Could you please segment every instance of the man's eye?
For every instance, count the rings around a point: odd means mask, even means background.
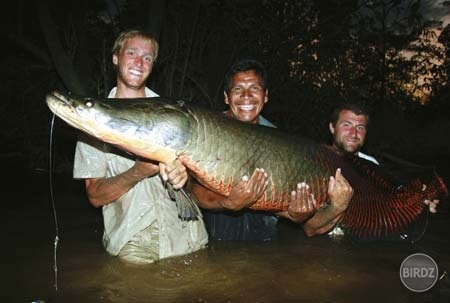
[[[365,131],[366,130],[365,126],[359,126],[356,128],[360,131]]]

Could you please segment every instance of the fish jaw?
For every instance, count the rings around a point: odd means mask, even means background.
[[[80,130],[100,140],[114,145],[128,152],[142,157],[160,162],[167,163],[172,161],[177,158],[177,153],[175,149],[161,144],[151,138],[153,134],[151,131],[147,132],[137,122],[122,116],[115,116],[108,106],[104,106],[97,100],[86,98],[80,98],[62,95],[56,91],[47,95],[46,100],[48,106],[53,113],[71,126]]]

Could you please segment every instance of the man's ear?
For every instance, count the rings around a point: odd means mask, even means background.
[[[264,103],[267,103],[269,99],[268,97],[269,93],[268,89],[266,89]]]
[[[224,90],[223,94],[224,92],[224,100],[225,104],[229,104],[228,96],[226,92]]]
[[[113,54],[112,60],[113,64],[117,66],[118,64],[118,56],[115,54]]]
[[[329,129],[331,134],[335,134],[334,133],[335,130],[333,125],[331,121],[329,124]]]

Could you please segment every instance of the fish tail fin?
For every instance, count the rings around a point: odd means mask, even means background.
[[[378,166],[373,170],[358,159],[353,160],[362,171],[366,170],[370,176],[376,176],[365,183],[357,182],[364,179],[352,178],[347,178],[356,185],[354,190],[362,193],[353,198],[342,218],[341,223],[349,233],[356,237],[377,239],[388,238],[399,233],[414,234],[423,234],[427,228],[428,208],[424,203],[425,200],[447,200],[449,195],[447,187],[444,181],[437,173],[433,167],[423,166],[398,161],[392,162],[383,161],[383,166]],[[415,237],[409,237],[417,241],[421,236]]]
[[[435,197],[441,199],[447,199],[449,195],[449,193],[446,185],[442,178],[439,175],[435,174],[434,177],[427,186],[426,191],[430,193],[430,196],[434,198]]]

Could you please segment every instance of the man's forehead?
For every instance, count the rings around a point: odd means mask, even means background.
[[[255,74],[254,75],[240,74],[236,74],[232,79],[231,84],[232,86],[236,86],[249,85],[253,86],[257,85],[258,86],[262,86],[262,81],[260,76]]]
[[[363,114],[356,114],[356,113],[352,111],[347,109],[344,109],[340,111],[339,116],[339,120],[355,120],[363,122],[367,122],[367,115]]]
[[[126,40],[123,45],[123,48],[142,48],[149,49],[153,51],[154,49],[154,44],[150,41],[138,36],[134,37],[132,37]]]

